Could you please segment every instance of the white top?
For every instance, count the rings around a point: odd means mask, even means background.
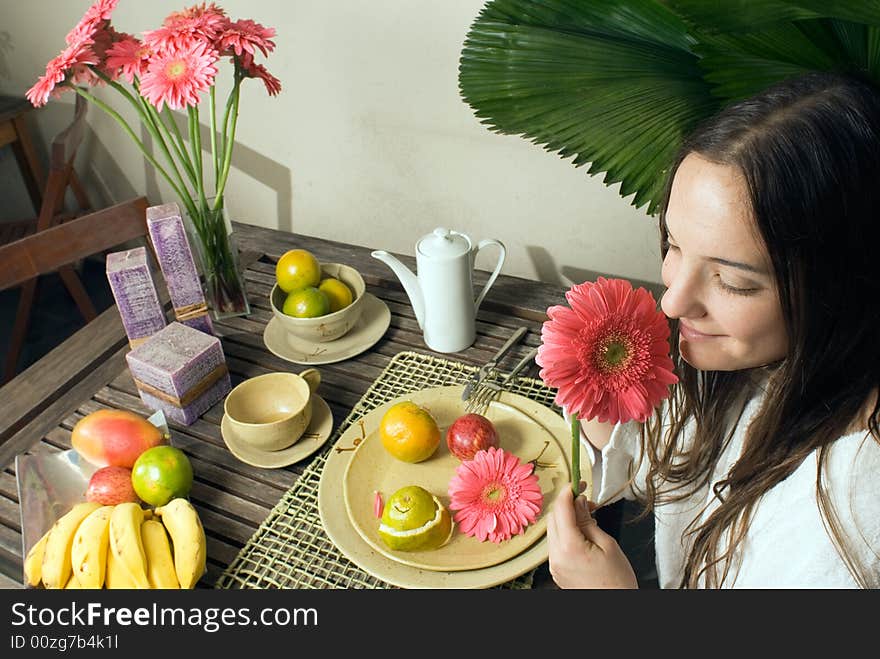
[[[789,476],[766,493],[754,508],[751,524],[736,553],[734,562],[722,588],[854,588],[858,586],[835,547],[820,514],[816,490],[818,453],[814,452]],[[880,588],[880,446],[867,432],[861,431],[838,438],[831,447],[823,480],[848,541],[849,552],[854,552],[862,566],[869,566],[870,588]],[[660,588],[675,588],[680,584],[686,555],[682,533],[695,517],[705,519],[719,503],[711,487],[727,473],[741,454],[745,431],[759,407],[763,393],[759,393],[750,400],[730,442],[718,459],[710,482],[686,499],[657,506],[654,511],[656,563]],[[600,458],[590,445],[586,450],[593,464],[594,500],[602,505],[622,498],[618,491],[624,486],[642,451],[638,422],[616,425]],[[635,500],[634,490],[644,493],[648,463],[644,460],[635,476],[634,487],[627,487],[621,496]],[[693,423],[691,419],[683,430],[686,442],[693,439]]]

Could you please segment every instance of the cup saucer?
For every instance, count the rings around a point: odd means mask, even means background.
[[[354,356],[368,349],[382,337],[390,325],[391,314],[389,308],[383,301],[367,292],[363,302],[364,308],[358,321],[350,331],[338,339],[327,342],[315,342],[304,340],[287,333],[274,316],[268,323],[264,331],[263,340],[268,350],[277,356],[296,364],[317,365],[339,362]]]
[[[241,461],[256,467],[269,468],[277,468],[286,466],[308,457],[320,448],[332,434],[333,422],[332,413],[327,403],[320,396],[314,395],[312,418],[302,437],[290,447],[276,451],[268,451],[256,448],[238,439],[230,425],[225,414],[221,421],[221,435],[230,452]]]

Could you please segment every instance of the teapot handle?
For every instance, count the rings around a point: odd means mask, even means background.
[[[474,259],[479,251],[485,247],[493,245],[498,247],[500,251],[497,263],[492,273],[482,290],[477,297],[475,303],[475,311],[478,310],[486,294],[498,276],[505,260],[506,256],[506,248],[500,241],[493,239],[484,239],[479,242],[474,253]]]

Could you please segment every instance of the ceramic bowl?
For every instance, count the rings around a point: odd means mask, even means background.
[[[322,279],[330,277],[338,279],[347,285],[352,291],[354,298],[351,304],[338,311],[314,318],[297,318],[283,313],[282,308],[287,295],[276,283],[270,293],[270,302],[274,315],[287,333],[303,340],[320,343],[336,340],[346,334],[357,324],[363,309],[363,304],[366,287],[363,279],[357,270],[347,265],[336,263],[321,263]]]

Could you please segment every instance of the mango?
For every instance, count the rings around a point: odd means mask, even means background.
[[[127,410],[104,409],[85,415],[72,429],[71,442],[73,447],[81,457],[96,467],[117,466],[131,469],[139,456],[148,449],[166,443],[167,439],[160,429],[150,423],[147,419]]]

